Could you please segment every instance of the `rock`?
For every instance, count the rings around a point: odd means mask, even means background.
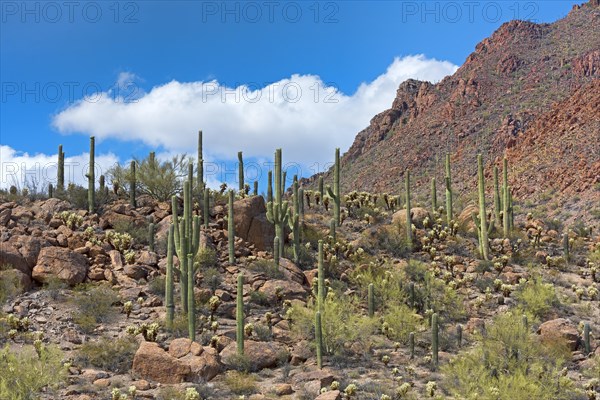
[[[419,207],[411,207],[411,215],[412,223],[415,227],[419,228],[423,228],[423,222],[428,216],[430,219],[429,213],[426,209]],[[406,208],[395,212],[392,217],[392,223],[395,225],[406,226]]]
[[[298,283],[303,285],[303,284],[307,283],[305,275],[303,271],[292,261],[282,257],[280,260],[280,270],[284,275],[286,280],[290,280]]]
[[[298,299],[301,300],[306,299],[307,291],[303,286],[298,283],[293,281],[275,280],[269,280],[258,290],[265,294],[272,305],[279,301],[284,300]]]
[[[332,390],[321,394],[314,399],[317,400],[340,400],[342,399],[340,390]]]
[[[467,231],[470,232],[475,232],[475,227],[474,223],[472,219],[472,214],[475,213],[478,215],[480,209],[475,205],[471,204],[466,207],[459,215],[457,219],[457,223]]]
[[[157,266],[158,264],[158,256],[156,253],[148,251],[141,251],[136,257],[136,261],[140,264],[152,266]]]
[[[186,378],[191,372],[190,366],[175,358],[159,347],[157,343],[143,341],[141,344],[134,357],[132,371],[144,379],[151,380],[165,384],[175,384],[184,382]]]
[[[577,329],[573,326],[569,320],[562,318],[559,318],[542,323],[538,329],[537,333],[541,335],[542,342],[556,342],[557,339],[564,340],[571,351],[576,350],[579,339],[579,335]]]
[[[111,260],[111,265],[114,270],[119,270],[123,269],[123,260],[121,254],[118,250],[112,250],[110,251],[109,252],[109,256]]]
[[[200,355],[203,351],[202,346],[196,342],[192,342],[190,339],[184,338],[177,338],[170,343],[168,352],[172,356],[176,358],[181,358],[189,354],[196,356]]]
[[[0,247],[0,265],[5,265],[7,264],[29,276],[31,276],[32,268],[30,267],[25,259],[17,249],[11,245],[4,242]]]
[[[266,220],[266,208],[264,200],[262,196],[251,196],[234,202],[234,223],[236,236],[240,237],[246,241],[254,244],[258,250],[265,250],[271,247],[275,234],[273,225]]]
[[[293,389],[292,389],[291,385],[290,385],[286,383],[281,383],[283,384],[278,384],[274,386],[273,385],[272,391],[275,395],[279,396],[290,395],[294,393]]]
[[[297,374],[293,376],[292,381],[296,385],[307,382],[316,381],[319,383],[319,389],[323,387],[329,387],[334,380],[334,377],[332,373],[325,369],[320,370],[316,370],[307,372],[302,372]]]
[[[9,221],[10,221],[12,214],[12,209],[8,208],[7,208],[0,211],[0,226],[6,226]]]
[[[252,364],[252,370],[275,367],[281,362],[283,357],[287,360],[289,356],[287,349],[282,345],[276,342],[259,342],[251,340],[246,340],[244,343],[244,353]],[[224,348],[220,355],[223,362],[228,368],[236,368],[237,342],[233,342]]]
[[[20,289],[20,291],[28,291],[32,286],[32,282],[30,276],[17,269],[10,270],[0,270],[0,281],[12,280],[14,286]]]
[[[312,353],[310,349],[310,345],[308,341],[303,340],[294,345],[291,355],[291,359],[290,363],[295,366],[304,363],[308,359],[312,357]]]
[[[195,382],[202,381],[209,381],[219,374],[221,372],[222,366],[219,360],[219,356],[215,349],[206,346],[197,357],[191,353],[190,353],[179,360],[190,368],[190,374],[189,376],[190,380]]]
[[[75,285],[83,282],[86,277],[88,269],[88,261],[86,257],[82,255],[65,248],[57,247],[45,247],[40,252],[37,265],[33,268],[32,275],[33,279],[41,283],[47,282],[50,278],[55,277],[71,285]]]
[[[69,202],[55,198],[53,198],[34,204],[32,209],[35,214],[37,218],[42,219],[47,223],[51,220],[53,216],[63,211],[69,210],[72,208]]]
[[[129,265],[129,264],[124,266],[123,271],[125,275],[133,279],[138,280],[144,278],[146,278],[147,274],[147,273],[146,269],[142,266],[138,265]]]

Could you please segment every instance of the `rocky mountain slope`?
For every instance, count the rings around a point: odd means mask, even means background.
[[[437,177],[438,192],[443,189],[443,160],[446,152],[450,152],[453,162],[453,186],[463,193],[475,186],[476,154],[481,152],[487,162],[487,175],[491,176],[491,165],[500,165],[503,155],[507,155],[511,169],[508,179],[515,190],[514,196],[522,200],[531,196],[534,191],[540,196],[553,192],[562,207],[576,192],[583,201],[600,197],[597,186],[600,182],[600,138],[598,102],[600,67],[600,5],[594,0],[580,6],[575,6],[568,16],[551,24],[537,24],[525,21],[513,21],[504,24],[489,38],[483,40],[456,73],[435,84],[413,80],[409,80],[401,84],[391,108],[375,116],[368,127],[357,134],[355,141],[342,160],[342,188],[347,189],[398,192],[406,170],[410,169],[420,191],[429,190],[430,177]],[[577,208],[589,208],[580,204]]]

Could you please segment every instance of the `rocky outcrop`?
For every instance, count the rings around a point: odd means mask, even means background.
[[[33,269],[32,274],[33,279],[40,283],[44,283],[53,278],[59,279],[70,285],[75,285],[83,282],[86,277],[89,265],[88,259],[83,255],[65,248],[59,247],[45,247],[40,252],[37,263]]]
[[[251,196],[234,202],[234,217],[235,235],[254,245],[259,250],[265,250],[271,247],[274,239],[274,226],[266,220],[266,208],[264,200],[262,196]]]

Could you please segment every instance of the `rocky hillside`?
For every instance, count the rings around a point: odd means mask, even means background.
[[[450,152],[453,162],[453,186],[463,193],[472,189],[476,182],[476,153],[482,153],[487,161],[487,175],[490,177],[492,164],[500,165],[503,154],[507,155],[511,169],[509,179],[519,200],[530,197],[534,191],[539,196],[555,195],[561,206],[572,201],[575,193],[583,200],[599,197],[598,186],[600,182],[600,138],[598,103],[600,68],[600,7],[597,0],[593,0],[581,6],[575,6],[568,16],[551,24],[537,24],[525,21],[513,21],[504,24],[489,38],[483,40],[456,73],[435,84],[413,80],[409,80],[401,84],[391,108],[375,116],[368,127],[359,133],[351,147],[342,159],[342,187],[346,189],[397,192],[406,170],[410,169],[416,180],[417,190],[429,190],[429,180],[435,176],[439,185],[438,192],[443,189],[443,160],[445,152]],[[576,199],[574,207],[590,209]]]

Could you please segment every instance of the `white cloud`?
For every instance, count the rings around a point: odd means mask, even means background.
[[[385,73],[370,82],[361,84],[354,94],[348,96],[333,87],[326,87],[320,77],[315,75],[295,75],[264,87],[260,84],[249,84],[233,88],[225,87],[217,81],[182,82],[174,81],[153,88],[133,101],[107,93],[94,97],[94,102],[83,99],[64,110],[53,118],[53,126],[61,133],[79,133],[104,139],[109,138],[141,142],[154,147],[160,146],[167,152],[187,152],[194,156],[198,128],[204,131],[204,152],[216,158],[235,159],[237,151],[242,150],[245,157],[264,157],[271,160],[274,148],[283,147],[285,163],[292,161],[307,166],[329,162],[333,157],[333,149],[338,146],[347,151],[357,132],[365,128],[374,115],[390,107],[400,83],[410,78],[435,82],[456,71],[458,67],[449,62],[429,59],[422,55],[394,59]],[[119,81],[130,81],[136,78],[134,74],[126,73],[119,76]]]
[[[6,189],[12,185],[22,188],[32,184],[37,185],[38,191],[46,191],[49,182],[56,185],[57,167],[57,155],[35,154],[21,153],[7,145],[0,145],[0,188]],[[65,159],[65,183],[72,182],[82,185],[87,185],[87,179],[84,175],[88,172],[89,160],[89,152],[73,156],[69,156],[67,152]],[[106,173],[109,168],[117,163],[118,159],[113,153],[106,154],[96,154],[95,160],[96,168],[96,180],[102,174]]]

